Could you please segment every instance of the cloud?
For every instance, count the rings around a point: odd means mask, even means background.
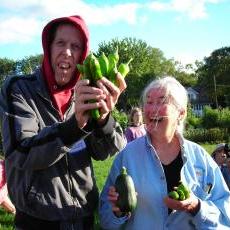
[[[141,7],[141,5],[137,3],[129,3],[110,5],[97,6],[96,4],[88,4],[80,0],[68,0],[68,4],[66,4],[66,0],[27,0],[10,0],[12,1],[5,0],[1,0],[1,4],[0,9],[1,13],[0,22],[0,29],[1,33],[0,38],[0,42],[4,43],[21,42],[31,42],[33,37],[40,34],[45,24],[50,20],[56,17],[60,17],[66,15],[81,15],[85,20],[88,25],[107,25],[118,22],[123,22],[129,24],[135,24],[137,21],[137,12]],[[14,16],[11,15],[18,15]]]
[[[142,25],[148,21],[148,14],[142,14],[147,9],[158,11],[177,12],[178,14],[176,18],[178,20],[182,20],[182,15],[187,16],[192,19],[199,19],[207,17],[206,6],[208,3],[212,4],[217,3],[222,0],[180,0],[158,1],[153,1],[150,3],[136,3],[135,0],[129,3],[119,4],[109,4],[98,5],[94,3],[87,3],[82,0],[68,0],[68,5],[66,0],[19,0],[1,0],[0,11],[0,42],[5,43],[22,42],[20,43],[30,42],[36,36],[40,36],[42,29],[48,21],[56,17],[60,17],[64,15],[74,15],[78,14],[82,16],[88,25],[108,25],[116,23],[125,23],[131,25],[133,25],[141,23]]]
[[[182,64],[184,65],[188,64],[195,63],[196,60],[201,61],[203,60],[203,58],[211,55],[212,49],[211,49],[204,48],[200,50],[196,50],[184,52],[178,52],[174,53],[173,58],[174,60],[178,61]],[[202,59],[199,57],[203,57]]]
[[[206,6],[208,3],[215,4],[221,1],[219,0],[172,0],[168,2],[154,1],[152,1],[152,2],[148,4],[148,8],[154,11],[167,11],[176,12],[182,14],[183,14],[193,20],[206,18],[208,15],[207,16]]]
[[[39,23],[34,19],[20,18],[16,17],[12,17],[7,20],[0,20],[0,32],[1,30],[0,37],[0,42],[3,43],[9,43],[14,42],[25,43],[30,42],[37,33],[40,32],[39,25]]]
[[[120,21],[124,21],[126,23],[131,24],[135,24],[137,19],[136,17],[137,11],[140,7],[140,5],[136,3],[131,3],[112,5],[111,6],[107,5],[102,6],[98,6],[94,4],[87,4],[81,1],[72,0],[68,1],[68,7],[64,1],[60,1],[52,0],[47,4],[47,0],[43,0],[44,11],[47,16],[48,14],[51,18],[66,15],[73,15],[78,14],[82,16],[88,24],[95,25],[95,24],[106,25]]]

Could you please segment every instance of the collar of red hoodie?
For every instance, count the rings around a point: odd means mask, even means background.
[[[49,22],[44,28],[42,34],[42,42],[44,54],[43,59],[42,65],[42,69],[43,75],[48,86],[49,92],[53,103],[59,112],[59,113],[62,118],[68,107],[71,98],[73,94],[73,90],[75,85],[78,80],[80,75],[76,67],[76,76],[67,84],[63,87],[59,88],[56,83],[54,73],[51,65],[50,54],[50,45],[48,40],[50,31],[52,31],[52,27],[57,24],[62,23],[69,22],[73,24],[77,29],[81,31],[85,40],[85,49],[83,52],[80,63],[85,59],[89,51],[89,33],[86,25],[84,21],[81,17],[76,15],[77,16],[73,16],[57,18]]]

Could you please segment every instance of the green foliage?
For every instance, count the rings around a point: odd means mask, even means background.
[[[115,119],[121,126],[123,130],[127,127],[128,122],[128,118],[127,114],[123,112],[119,112],[118,109],[115,108],[112,112],[112,114]]]
[[[31,74],[37,67],[41,65],[43,55],[32,55],[28,57],[26,57],[23,59],[19,61],[18,62],[18,66],[19,64],[22,73],[25,74]]]
[[[215,101],[216,97],[219,105],[223,107],[229,106],[230,104],[230,76],[230,47],[224,47],[213,51],[209,57],[204,58],[204,62],[202,66],[201,64],[195,73],[198,75],[198,82],[201,87],[205,89],[206,92],[210,99],[210,100]]]
[[[1,207],[0,210],[0,229],[3,230],[11,230],[15,229],[13,227],[13,222],[14,216],[12,214],[5,212],[5,209],[4,211]]]
[[[175,75],[174,75],[177,80],[185,87],[192,87],[196,85],[198,80],[196,73],[195,75],[195,70],[193,66],[190,64],[186,64],[188,65],[184,66],[179,62],[176,61],[175,64],[176,70]]]
[[[224,128],[228,128],[226,129],[230,130],[230,110],[229,108],[226,108],[219,110],[218,122],[220,127]]]
[[[228,132],[226,129],[212,128],[210,129],[189,129],[185,131],[185,137],[190,140],[199,143],[216,143],[225,142],[228,136]]]
[[[204,108],[203,112],[202,121],[203,127],[208,129],[211,128],[218,127],[218,110],[214,109],[210,108],[212,107],[207,106],[205,107]]]
[[[16,69],[16,62],[10,59],[4,58],[0,58],[0,83],[1,85],[7,75],[13,74]]]
[[[228,142],[230,130],[230,112],[229,108],[221,109],[212,109],[211,107],[207,106],[204,108],[204,112],[202,117],[196,117],[192,114],[190,108],[189,110],[187,119],[185,136],[189,139],[193,141],[201,143],[210,142],[216,143],[221,142]]]
[[[185,129],[197,128],[201,128],[202,122],[202,118],[200,117],[195,116],[192,112],[192,110],[190,106],[188,107],[188,111],[185,127],[187,128]]]
[[[206,106],[204,109],[204,113],[202,117],[202,123],[203,127],[207,129],[212,128],[218,127],[223,128],[228,128],[226,129],[230,130],[230,110],[229,108],[219,109],[213,109],[210,107]]]

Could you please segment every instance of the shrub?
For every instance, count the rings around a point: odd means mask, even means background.
[[[195,142],[202,143],[215,143],[224,142],[228,140],[228,133],[227,129],[213,128],[211,129],[189,129],[185,131],[185,137],[190,140]]]
[[[115,108],[112,113],[113,116],[118,123],[119,121],[119,123],[121,126],[124,131],[127,126],[128,122],[128,118],[126,114],[127,113],[121,112],[119,111]]]

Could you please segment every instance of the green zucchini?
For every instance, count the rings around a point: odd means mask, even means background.
[[[126,168],[124,167],[122,167],[121,172],[117,177],[115,183],[115,187],[116,191],[119,195],[116,204],[120,209],[121,212],[123,213],[127,213],[131,212],[131,213],[135,210],[137,203],[137,197],[135,189],[133,180],[131,176],[127,174]]]

